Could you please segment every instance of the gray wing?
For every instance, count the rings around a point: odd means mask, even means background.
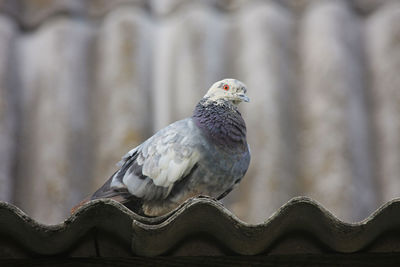
[[[130,151],[124,156],[119,164],[120,168],[110,179],[107,183],[94,194],[94,198],[111,197],[115,199],[119,197],[126,199],[131,195],[144,200],[154,200],[167,198],[176,182],[187,176],[195,165],[199,160],[201,156],[199,145],[199,138],[201,138],[199,131],[190,118],[173,123],[161,130],[143,143]]]

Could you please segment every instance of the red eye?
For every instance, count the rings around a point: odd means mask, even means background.
[[[228,91],[229,89],[229,85],[225,84],[223,87],[224,90]]]

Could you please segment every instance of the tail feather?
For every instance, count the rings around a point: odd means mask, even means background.
[[[92,200],[99,199],[112,199],[119,202],[125,206],[129,209],[140,215],[144,215],[142,206],[143,204],[143,200],[130,194],[127,188],[112,188],[110,187],[112,176],[107,182],[92,195],[88,197],[81,201],[78,205],[74,206],[71,210],[71,214],[75,213],[80,207]]]

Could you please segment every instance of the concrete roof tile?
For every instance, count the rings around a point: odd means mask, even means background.
[[[341,253],[364,252],[400,252],[400,236],[392,233],[400,232],[400,200],[396,199],[384,205],[363,221],[356,223],[348,223],[341,221],[315,201],[305,197],[293,198],[262,224],[254,225],[248,224],[240,220],[218,202],[208,197],[199,197],[187,201],[175,210],[163,216],[154,218],[146,218],[138,215],[113,200],[97,200],[86,204],[62,223],[55,225],[45,225],[38,223],[14,206],[0,201],[0,258],[26,258],[37,256],[63,255],[67,257],[122,257],[138,255],[143,256],[170,255],[246,255],[328,253],[337,252]]]

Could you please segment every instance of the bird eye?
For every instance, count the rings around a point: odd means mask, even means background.
[[[228,91],[229,89],[229,85],[225,84],[223,87],[224,90]]]

